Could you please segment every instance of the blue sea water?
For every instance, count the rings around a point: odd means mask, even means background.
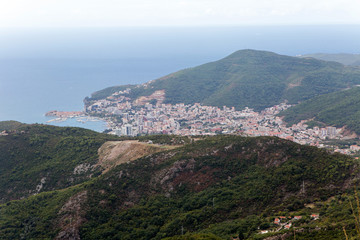
[[[108,128],[108,124],[106,122],[99,119],[93,118],[87,119],[89,118],[80,117],[76,117],[78,118],[69,118],[64,121],[59,121],[47,123],[49,124],[62,127],[66,127],[68,126],[84,128],[90,129],[98,132],[102,132]],[[50,120],[55,119],[57,118],[49,118],[46,120]]]
[[[244,49],[254,49],[271,51],[281,54],[294,56],[299,54],[318,53],[360,53],[360,26],[356,25],[347,26],[340,25],[336,26],[260,26],[246,27],[146,28],[95,28],[73,29],[0,29],[0,121],[7,120],[15,120],[27,123],[45,123],[48,119],[43,115],[49,110],[74,111],[82,110],[84,97],[89,96],[93,92],[107,87],[117,85],[142,83],[179,70],[222,58],[237,50]],[[105,127],[104,123],[89,122],[85,124],[72,120],[55,124],[65,126],[80,126],[98,131],[102,131]]]

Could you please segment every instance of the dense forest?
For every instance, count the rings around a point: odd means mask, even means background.
[[[344,239],[344,229],[349,237],[356,236],[356,194],[353,187],[358,185],[359,176],[358,162],[350,157],[272,137],[246,137],[222,135],[211,137],[183,137],[164,135],[123,139],[76,128],[62,128],[39,125],[24,125],[5,136],[0,136],[1,146],[8,146],[0,149],[2,165],[1,172],[15,179],[7,182],[14,189],[34,189],[32,177],[35,183],[45,176],[50,179],[43,184],[43,190],[23,199],[6,201],[0,207],[0,239],[214,239],[228,239],[235,237],[242,239],[262,239],[274,235],[281,235],[285,239],[306,239]],[[91,176],[87,175],[70,183],[66,182],[77,165],[81,163],[95,164],[99,158],[98,148],[108,140],[120,142],[130,139],[148,144],[158,143],[164,150],[118,165],[106,172],[94,169]],[[273,222],[279,216],[293,217],[302,216],[301,220],[293,222],[290,231],[285,229],[274,231],[280,227]],[[1,184],[1,191],[9,191],[9,186]],[[310,216],[316,212],[321,218],[315,220]],[[7,149],[18,142],[22,143],[16,148]],[[260,230],[270,230],[268,234],[260,234]],[[9,166],[11,174],[2,166]],[[22,180],[23,186],[15,185]],[[11,168],[13,162],[18,163]]]

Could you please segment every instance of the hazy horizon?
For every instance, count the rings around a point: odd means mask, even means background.
[[[143,58],[154,58],[154,53],[153,45],[161,46],[158,50],[158,56],[163,56],[164,52],[168,51],[167,55],[172,58],[177,57],[184,57],[190,55],[194,52],[200,57],[211,56],[219,57],[228,55],[237,50],[249,48],[259,50],[272,51],[277,53],[295,56],[300,54],[323,53],[360,53],[360,44],[356,41],[360,36],[360,25],[306,25],[302,26],[261,26],[207,27],[137,27],[133,28],[125,27],[87,28],[22,29],[0,30],[0,59],[25,59],[29,58],[42,59],[114,59],[121,58],[125,55],[131,59]],[[173,51],[179,43],[178,39],[182,39],[182,52]],[[322,44],[318,44],[318,39],[325,40]],[[208,52],[212,47],[212,53]],[[233,41],[238,38],[238,42]],[[289,47],[285,48],[283,44]]]
[[[121,26],[193,26],[254,25],[275,25],[280,24],[291,25],[308,24],[312,25],[321,24],[360,24],[360,16],[358,12],[360,2],[356,0],[320,0],[316,1],[306,0],[291,1],[275,0],[271,1],[265,0],[241,0],[199,0],[195,1],[187,0],[176,1],[156,0],[149,2],[145,0],[125,0],[121,1],[109,0],[54,0],[50,1],[36,0],[29,1],[23,0],[14,0],[1,3],[0,14],[0,27],[61,27],[74,26],[87,27],[98,26],[102,27]]]

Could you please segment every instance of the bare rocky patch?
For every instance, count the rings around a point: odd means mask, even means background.
[[[56,240],[60,240],[71,239],[76,240],[80,239],[79,227],[85,222],[84,213],[85,215],[85,210],[81,206],[87,199],[87,191],[82,191],[73,196],[63,205],[58,214],[61,216],[59,220],[58,225],[61,230],[55,238]]]
[[[104,169],[104,173],[116,166],[120,164],[129,162],[145,156],[164,151],[177,148],[173,146],[167,146],[152,144],[145,143],[134,140],[130,140],[128,141],[111,141],[104,143],[98,151],[99,156],[99,160],[98,165]]]
[[[293,78],[292,82],[289,83],[287,87],[287,90],[290,89],[301,86],[301,85],[303,78],[304,77],[299,77],[294,79]]]

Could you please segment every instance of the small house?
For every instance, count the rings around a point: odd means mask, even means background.
[[[312,214],[310,217],[314,220],[318,220],[319,218],[319,214]]]

